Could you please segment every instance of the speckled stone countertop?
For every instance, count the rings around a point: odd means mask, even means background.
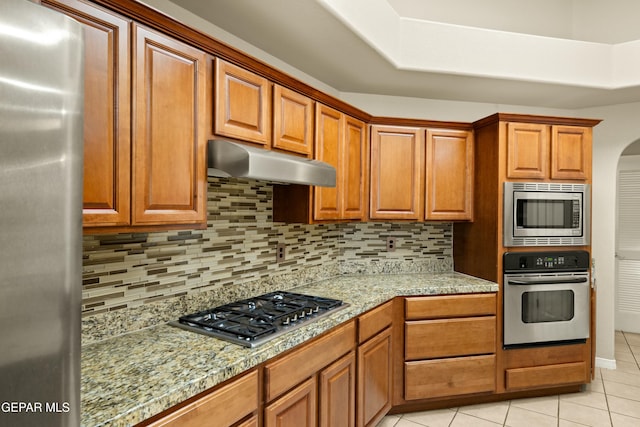
[[[210,337],[166,325],[154,327],[123,335],[97,343],[82,347],[81,388],[81,425],[85,427],[104,426],[131,426],[253,367],[346,321],[397,296],[493,292],[498,290],[498,284],[457,273],[340,276],[293,289],[297,292],[340,299],[350,304],[350,306],[279,337],[253,350]]]

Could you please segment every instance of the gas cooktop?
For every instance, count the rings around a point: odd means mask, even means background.
[[[170,325],[182,328],[191,331],[215,337],[247,347],[255,347],[318,318],[322,317],[348,306],[340,300],[282,291],[277,291],[227,304],[180,317],[177,321],[169,322]]]

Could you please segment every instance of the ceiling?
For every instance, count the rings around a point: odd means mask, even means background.
[[[575,109],[640,101],[640,76],[619,85],[585,83],[582,79],[591,67],[576,69],[573,76],[563,69],[553,70],[557,63],[542,64],[541,73],[564,72],[565,76],[557,81],[533,78],[523,74],[503,73],[494,66],[505,58],[495,51],[497,61],[488,64],[490,72],[478,71],[478,66],[488,65],[470,56],[465,70],[465,52],[444,52],[451,57],[458,53],[458,69],[440,69],[419,64],[406,66],[393,60],[393,52],[385,51],[385,33],[392,37],[395,32],[379,28],[363,28],[357,17],[368,19],[368,7],[353,11],[354,20],[333,10],[332,5],[346,6],[350,0],[170,0],[175,4],[341,92],[402,96],[420,98],[569,109]],[[638,25],[629,25],[629,31],[609,31],[600,24],[597,32],[580,31],[576,23],[576,4],[610,4],[608,0],[539,0],[553,9],[556,22],[549,25],[550,19],[540,19],[537,26],[532,24],[531,13],[523,5],[535,3],[539,10],[540,3],[520,0],[520,5],[507,10],[505,5],[512,4],[517,0],[484,0],[482,13],[460,13],[456,7],[473,7],[471,0],[376,0],[375,4],[411,22],[419,24],[431,15],[424,5],[431,4],[433,18],[448,25],[446,31],[468,27],[485,28],[490,36],[529,34],[543,42],[552,41],[570,43],[569,39],[600,43],[621,43],[635,39]],[[424,40],[425,51],[416,52],[416,57],[428,58],[435,44]],[[593,25],[593,17],[598,11],[592,7],[597,12],[580,17],[584,26]],[[625,14],[621,9],[618,16],[612,16],[607,19],[619,26]],[[448,46],[437,46],[440,55]],[[569,45],[568,56],[575,54]],[[504,11],[504,19],[495,19]],[[484,6],[500,8],[492,11]],[[523,29],[517,34],[519,22]]]

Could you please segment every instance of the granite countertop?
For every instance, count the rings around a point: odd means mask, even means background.
[[[351,305],[253,349],[246,348],[220,340],[167,325],[158,326],[126,334],[82,347],[81,380],[81,425],[86,427],[103,426],[131,426],[251,368],[346,321],[397,296],[493,292],[498,290],[498,284],[455,272],[446,273],[342,276],[291,289],[295,292],[340,299]]]

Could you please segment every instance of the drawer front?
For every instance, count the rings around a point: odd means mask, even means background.
[[[258,371],[254,371],[226,385],[151,424],[154,427],[198,427],[231,425],[258,409]]]
[[[405,400],[412,400],[461,395],[475,393],[494,392],[496,385],[496,369],[495,354],[486,356],[479,356],[411,362],[405,362],[404,370],[405,388]]]
[[[526,389],[531,388],[587,383],[589,377],[586,362],[577,362],[573,363],[568,363],[552,365],[522,368],[506,369],[506,389],[511,390]]]
[[[406,299],[405,310],[405,320],[435,319],[455,317],[465,317],[491,315],[496,315],[496,294],[492,293],[485,294],[450,295],[438,296],[411,297]]]
[[[272,363],[268,363],[265,367],[266,395],[266,400],[270,401],[300,383],[348,352],[355,348],[356,329],[355,322],[352,321],[326,334],[319,339],[307,344]]]
[[[360,344],[367,340],[391,325],[393,317],[393,301],[390,301],[360,316],[358,320],[358,343]]]
[[[486,317],[474,317],[466,318],[405,322],[405,360],[411,360],[428,359],[469,355],[491,354],[496,352],[496,319],[493,315]]]

